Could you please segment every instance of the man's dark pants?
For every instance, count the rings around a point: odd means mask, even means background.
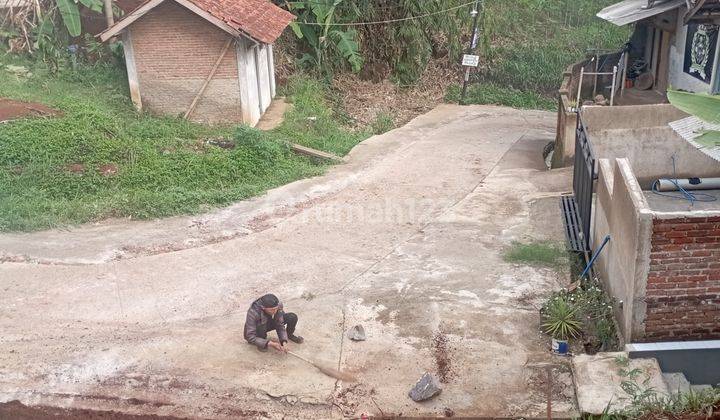
[[[293,335],[298,321],[298,316],[294,313],[285,313],[283,317],[284,319],[284,324],[286,327],[286,331],[289,337]],[[277,327],[274,321],[272,319],[266,324],[261,324],[257,326],[256,331],[256,336],[267,340],[267,331],[274,331]]]

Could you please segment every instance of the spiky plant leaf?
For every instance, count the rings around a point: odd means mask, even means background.
[[[562,298],[557,298],[550,302],[544,310],[545,321],[542,325],[543,330],[548,334],[557,339],[565,340],[579,336],[582,326],[581,322],[577,319],[577,308]]]

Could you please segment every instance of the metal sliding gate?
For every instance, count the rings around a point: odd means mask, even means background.
[[[595,170],[596,159],[591,146],[586,127],[579,112],[578,115],[576,133],[573,184],[573,196],[564,196],[561,203],[565,220],[565,231],[567,240],[572,250],[582,252],[590,250],[590,236],[594,186],[594,182],[597,177]]]

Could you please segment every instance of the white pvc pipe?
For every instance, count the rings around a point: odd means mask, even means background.
[[[720,189],[720,178],[700,178],[690,179],[684,178],[686,179],[677,179],[677,184],[685,190],[705,190]],[[657,189],[662,192],[671,191],[677,191],[678,189],[673,180],[667,179],[659,179],[657,182]]]

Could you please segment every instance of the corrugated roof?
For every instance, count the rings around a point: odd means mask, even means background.
[[[657,1],[655,5],[651,8],[647,8],[648,0],[626,0],[607,7],[600,11],[597,16],[618,26],[622,26],[655,16],[664,12],[675,9],[686,4],[685,0],[667,0],[663,2]]]
[[[293,14],[275,5],[267,0],[176,0],[180,4],[224,30],[232,33],[239,32],[259,42],[271,44],[280,36],[283,31],[295,18]],[[103,32],[97,35],[104,41],[116,35],[126,27],[164,1],[175,1],[173,0],[147,0]]]
[[[701,136],[704,132],[709,130],[716,131],[720,131],[720,125],[708,123],[703,121],[697,117],[691,116],[686,118],[669,123],[670,127],[680,136],[704,153],[720,162],[720,145],[708,145],[697,142],[696,139]]]

